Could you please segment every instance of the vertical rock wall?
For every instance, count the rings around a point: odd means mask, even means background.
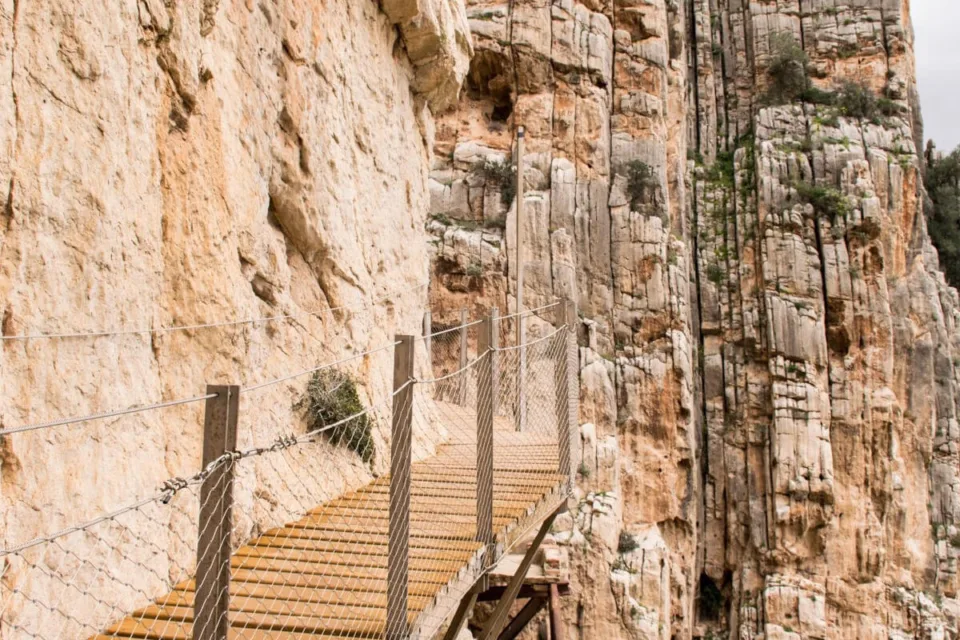
[[[456,110],[440,119],[430,181],[436,306],[452,311],[465,299],[509,309],[516,278],[510,186],[490,165],[513,162],[514,129],[525,126],[525,295],[531,306],[564,294],[576,298],[581,312],[581,412],[583,453],[577,509],[560,521],[556,538],[571,549],[575,585],[565,613],[572,638],[940,638],[956,636],[957,452],[960,364],[960,301],[941,276],[924,225],[917,140],[921,140],[908,3],[891,0],[683,1],[635,0],[515,0],[508,4],[467,2],[476,51]],[[845,80],[857,82],[894,104],[882,118],[847,118],[834,107],[801,103],[770,107],[766,96],[773,41],[787,36],[804,48],[815,85],[826,92]],[[807,202],[804,184],[842,195],[839,217]],[[651,170],[642,180],[631,178],[640,161]]]
[[[279,320],[147,334],[2,342],[0,346],[0,427],[12,426],[202,395],[207,383],[256,384],[389,343],[395,333],[417,331],[427,299],[428,257],[423,228],[428,201],[427,179],[434,111],[456,100],[472,51],[462,3],[456,0],[410,0],[396,13],[390,3],[288,0],[83,2],[3,0],[0,7],[0,307],[3,335],[88,332],[192,325],[281,316]],[[203,404],[26,433],[0,439],[0,535],[5,549],[154,494],[164,479],[200,470]],[[103,558],[104,601],[77,608],[73,623],[103,624],[113,605],[131,611],[149,595],[164,592],[165,554],[176,554],[167,532],[181,526],[181,539],[196,540],[194,517],[190,522],[145,522],[110,545],[117,558]],[[268,443],[299,428],[292,406],[309,380],[303,376],[241,400],[240,447]],[[382,401],[390,387],[391,353],[383,352],[352,365],[365,402]],[[288,494],[268,480],[243,477],[238,492],[238,512],[255,520]],[[331,492],[372,472],[345,448],[319,447],[327,462],[322,485]],[[55,600],[58,587],[43,570],[24,576],[17,562],[4,567],[4,585]],[[37,563],[54,571],[61,561],[88,559],[98,541],[92,536]],[[112,563],[150,551],[159,571],[111,577]],[[3,620],[22,625],[38,613],[7,609]],[[376,444],[382,448],[389,425],[381,425]],[[68,630],[40,628],[49,638]],[[97,579],[85,565],[83,579]]]

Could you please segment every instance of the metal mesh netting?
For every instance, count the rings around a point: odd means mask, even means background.
[[[5,579],[0,587],[0,638],[221,638],[289,638],[323,634],[363,638],[435,634],[457,605],[461,596],[494,561],[540,518],[539,508],[554,509],[567,490],[567,474],[561,470],[565,446],[558,425],[568,407],[566,374],[567,336],[564,328],[547,332],[524,345],[488,349],[490,322],[476,322],[413,341],[414,377],[385,399],[332,422],[310,425],[313,430],[298,436],[286,435],[278,428],[274,439],[259,447],[227,452],[192,478],[171,480],[156,495],[70,530],[3,551]],[[391,565],[405,568],[405,615],[389,617],[399,600],[387,590]],[[391,492],[407,500],[403,527],[391,516]],[[259,389],[241,396],[238,428],[244,430],[244,404],[262,402],[258,394],[275,392]],[[409,467],[391,457],[406,444],[392,436],[409,437]],[[407,430],[397,431],[397,416],[410,415]],[[331,395],[341,391],[332,375]],[[489,438],[482,426],[489,415]]]

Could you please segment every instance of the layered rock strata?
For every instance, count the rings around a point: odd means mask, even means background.
[[[565,613],[571,638],[940,638],[956,636],[956,477],[960,300],[940,275],[922,215],[918,112],[907,2],[818,0],[768,2],[624,0],[516,0],[508,4],[469,2],[468,15],[476,51],[457,110],[439,120],[430,184],[436,303],[452,308],[465,299],[509,309],[516,281],[515,210],[497,163],[514,163],[514,130],[526,127],[524,295],[531,306],[572,294],[582,314],[580,371],[583,456],[578,507],[562,521],[556,537],[570,548],[577,597]],[[767,98],[775,43],[786,38],[803,48],[815,86],[826,92],[849,80],[886,99],[883,117],[849,118],[840,108],[803,102],[776,106]],[[809,195],[838,194],[840,216]]]

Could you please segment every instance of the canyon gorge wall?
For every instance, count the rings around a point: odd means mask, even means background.
[[[525,294],[529,307],[572,295],[580,308],[582,461],[576,507],[557,523],[554,538],[569,550],[574,584],[564,617],[573,638],[957,638],[957,451],[960,360],[960,305],[939,271],[923,219],[919,117],[908,3],[900,0],[515,0],[507,4],[472,0],[466,8],[476,50],[458,107],[439,119],[430,182],[434,310],[511,305],[516,282],[512,188],[502,169],[513,163],[515,130],[525,126]],[[786,40],[805,53],[814,88],[826,93],[849,81],[867,89],[884,104],[883,116],[857,117],[834,105],[802,100],[780,105],[769,99],[776,46]]]
[[[570,638],[898,639],[958,637],[960,301],[941,276],[923,219],[919,113],[906,0],[382,0],[132,1],[104,4],[1,0],[0,5],[0,294],[3,336],[153,328],[282,316],[282,320],[82,339],[4,340],[0,354],[2,427],[199,395],[207,383],[253,384],[386,343],[396,331],[416,332],[428,303],[438,324],[453,322],[460,308],[509,310],[516,284],[515,211],[509,173],[517,127],[526,129],[523,269],[528,307],[571,296],[580,308],[581,459],[576,501],[552,534],[570,557],[573,585],[563,615]],[[97,515],[199,466],[201,427],[198,407],[175,407],[162,413],[16,435],[0,440],[0,533],[8,546]],[[786,37],[806,51],[813,83],[823,91],[853,80],[896,107],[878,118],[848,117],[829,104],[768,104],[773,43]],[[301,386],[291,383],[242,406],[241,447],[269,440],[287,430]],[[365,402],[385,398],[391,356],[385,351],[355,365]],[[813,186],[844,197],[834,216],[808,193]],[[358,477],[345,472],[325,480],[334,493]],[[248,482],[241,478],[240,506],[253,502]],[[345,452],[329,450],[322,460],[341,461]]]
[[[455,102],[473,50],[462,3],[444,0],[385,3],[302,0],[181,1],[129,0],[108,3],[2,0],[0,11],[0,297],[4,341],[0,347],[0,428],[201,396],[208,384],[253,385],[390,343],[396,333],[418,333],[427,298],[429,260],[424,232],[433,112]],[[200,470],[203,402],[139,414],[0,437],[0,532],[4,549],[85,521],[155,493],[166,479]],[[159,592],[181,562],[190,572],[191,546],[174,540],[196,540],[196,507],[158,512],[160,520],[132,517],[98,538],[98,531],[3,560],[4,587],[26,595],[4,609],[3,638],[25,625],[43,637],[87,637]],[[304,428],[294,406],[309,378],[300,377],[242,398],[238,446],[253,447]],[[238,512],[266,522],[285,517],[281,502],[291,496],[267,464],[242,469],[237,492]],[[308,473],[331,498],[374,472],[346,450],[322,445]],[[383,404],[391,387],[392,354],[385,350],[345,367],[361,381],[363,401]],[[15,341],[14,336],[139,330],[212,324],[193,330]],[[84,598],[81,607],[56,577],[66,565]],[[41,608],[73,603],[69,621]],[[385,447],[390,423],[378,423],[377,447]],[[125,556],[145,565],[124,566]]]

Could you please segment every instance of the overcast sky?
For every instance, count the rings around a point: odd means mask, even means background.
[[[912,14],[915,33],[918,81],[925,127],[924,132],[926,138],[934,140],[941,151],[949,151],[960,145],[960,0],[912,0]]]

